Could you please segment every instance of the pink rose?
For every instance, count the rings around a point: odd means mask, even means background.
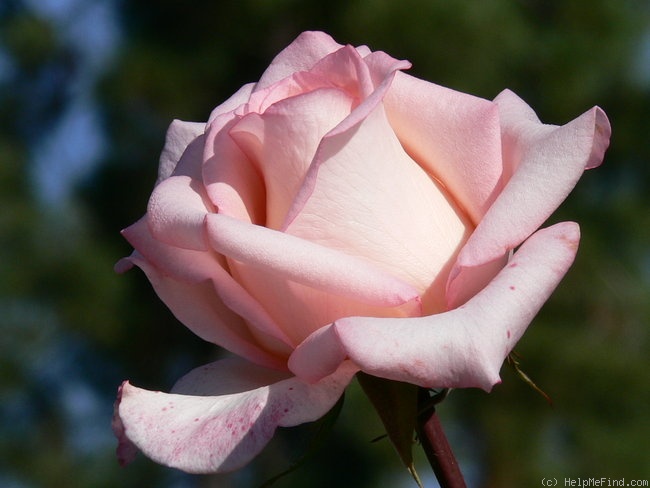
[[[336,402],[357,371],[426,387],[478,387],[488,390],[498,382],[501,364],[573,262],[579,239],[578,224],[565,222],[537,230],[571,191],[585,169],[600,165],[609,142],[610,126],[605,113],[597,106],[562,127],[542,124],[528,105],[507,89],[492,102],[428,83],[401,72],[411,64],[363,47],[341,46],[324,33],[306,32],[275,58],[258,82],[244,86],[213,111],[207,123],[173,122],[169,129],[156,184],[145,216],[123,232],[136,251],[115,266],[119,272],[138,265],[175,316],[201,338],[223,347],[236,356],[195,369],[177,383],[170,394],[143,390],[126,382],[121,386],[114,421],[121,461],[128,462],[138,448],[155,461],[190,472],[230,471],[244,465],[264,447],[278,426],[292,426],[322,417]]]

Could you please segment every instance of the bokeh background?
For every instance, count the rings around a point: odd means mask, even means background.
[[[113,274],[113,262],[131,251],[118,232],[144,213],[166,128],[172,119],[205,120],[212,108],[246,82],[255,81],[275,54],[305,29],[326,30],[342,43],[363,44],[413,62],[413,75],[491,99],[507,86],[525,98],[545,122],[563,124],[598,103],[613,123],[612,143],[604,166],[586,174],[552,221],[572,219],[582,224],[582,245],[574,267],[517,347],[524,369],[555,401],[552,408],[504,365],[503,383],[490,394],[472,390],[455,391],[439,410],[471,488],[539,486],[543,477],[650,479],[650,211],[650,1],[494,0],[335,0],[312,2],[294,0],[182,1],[163,0],[0,0],[0,487],[256,487],[301,456],[316,431],[312,425],[280,432],[266,451],[245,470],[230,476],[191,476],[156,465],[142,457],[126,469],[117,467],[110,421],[116,388],[125,377],[146,388],[167,390],[181,374],[216,357],[219,352],[184,329],[159,302],[141,273]],[[276,487],[415,487],[386,440],[371,441],[382,434],[382,426],[355,384],[349,389],[342,415],[320,449],[296,471],[277,482]],[[435,486],[426,463],[418,457],[418,468],[427,486]]]

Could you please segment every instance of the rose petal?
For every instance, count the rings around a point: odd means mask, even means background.
[[[255,91],[263,89],[299,71],[307,71],[323,58],[329,54],[341,48],[341,45],[334,41],[332,37],[322,32],[307,31],[301,34],[288,46],[277,55],[263,74],[256,86]]]
[[[378,105],[355,125],[345,121],[323,139],[314,162],[289,214],[290,223],[286,227],[286,232],[366,260],[394,276],[412,285],[424,298],[425,313],[441,312],[445,305],[442,300],[447,274],[453,263],[453,259],[471,230],[467,220],[441,186],[436,182],[405,153],[387,121],[382,106]]]
[[[248,101],[252,92],[255,87],[256,83],[249,83],[244,85],[228,99],[216,107],[211,113],[208,121],[208,125],[212,125],[216,119],[223,115],[233,111]]]
[[[170,176],[190,143],[203,134],[205,127],[205,123],[186,122],[178,120],[174,120],[170,125],[167,132],[165,144],[161,154],[159,163],[157,184]]]
[[[122,235],[134,248],[138,253],[163,273],[181,281],[192,283],[202,282],[220,273],[219,268],[223,268],[223,263],[219,262],[213,253],[180,248],[166,244],[154,238],[151,233],[147,214],[136,222],[122,231]]]
[[[475,295],[487,285],[500,271],[507,263],[511,252],[504,252],[501,256],[485,263],[467,267],[454,266],[451,271],[448,278],[446,293],[447,310],[451,310],[461,305]]]
[[[468,295],[463,289],[464,283],[476,281],[472,277],[458,278],[462,273],[472,273],[472,268],[480,266],[502,257],[518,245],[540,226],[565,199],[573,188],[586,168],[596,165],[602,158],[608,143],[611,130],[606,116],[600,108],[595,107],[576,119],[561,127],[541,124],[527,104],[511,92],[505,90],[496,100],[499,107],[502,124],[504,152],[507,165],[516,168],[508,183],[482,220],[459,255],[448,286],[448,304],[452,308],[460,304]]]
[[[116,449],[116,455],[121,466],[124,466],[134,461],[137,455],[138,449],[128,438],[125,433],[125,429],[122,421],[118,413],[118,409],[122,398],[123,387],[126,382],[123,382],[118,389],[116,400],[114,403],[114,411],[111,423],[112,430],[118,441],[118,445]]]
[[[412,66],[410,62],[406,60],[399,60],[382,51],[368,52],[365,55],[358,47],[357,50],[363,58],[364,62],[368,67],[374,88],[379,88],[389,77],[391,86],[393,82],[392,74],[398,71],[408,69]]]
[[[235,356],[231,356],[196,368],[187,373],[176,382],[171,390],[173,394],[196,396],[215,396],[242,393],[285,380],[293,376],[286,371],[279,371],[262,367],[251,363]]]
[[[211,202],[217,207],[219,212],[247,222],[262,224],[266,221],[266,192],[262,178],[257,169],[230,136],[230,130],[240,119],[224,116],[229,121],[218,121],[211,125],[206,136],[205,155],[205,161],[202,171],[203,183]]]
[[[149,228],[156,239],[173,246],[207,252],[208,248],[204,232],[203,222],[208,212],[214,212],[214,208],[210,202],[200,181],[194,180],[186,176],[171,176],[156,186],[150,198],[147,211]]]
[[[176,120],[169,127],[165,148],[162,153],[159,178],[148,204],[149,217],[148,222],[151,232],[159,239],[168,244],[188,249],[207,250],[202,224],[205,213],[213,209],[201,184],[201,166],[205,137],[202,133],[205,124],[189,123]]]
[[[501,139],[499,129],[499,116],[497,106],[492,102],[430,83],[398,72],[385,98],[387,116],[401,143],[412,158],[444,185],[459,205],[467,213],[474,223],[478,223],[503,185],[502,176]]]
[[[368,96],[374,89],[373,78],[365,61],[352,46],[344,46],[321,59],[308,71],[299,71],[264,89],[254,92],[248,102],[238,114],[243,115],[249,112],[262,114],[266,112],[268,108],[277,103],[298,95],[306,94],[315,90],[326,88],[332,88],[342,91],[357,102]],[[391,60],[377,66],[377,76],[381,82],[381,77],[390,74],[385,68],[389,69],[397,62],[393,58],[387,57]],[[327,115],[316,112],[320,116]]]
[[[322,137],[349,114],[353,106],[374,89],[373,82],[408,64],[397,61],[387,55],[371,57],[372,74],[364,61],[352,47],[346,46],[320,60],[309,72],[298,72],[263,90],[256,91],[240,110],[244,116],[240,120],[232,114],[224,114],[214,118],[208,130],[203,175],[211,200],[220,208],[225,205],[223,213],[261,224],[260,197],[267,196],[266,225],[272,228],[280,227]],[[265,191],[262,190],[250,162],[254,162],[257,170],[264,179]],[[241,150],[236,149],[224,132],[229,133]]]
[[[291,339],[294,347],[313,331],[341,317],[351,315],[412,316],[421,314],[421,302],[416,290],[407,284],[357,258],[277,231],[241,223],[223,216],[209,216],[208,221],[208,230],[213,240],[213,248],[228,255],[232,274],[264,308]]]
[[[315,382],[337,370],[338,367],[346,360],[348,353],[341,340],[338,334],[338,328],[331,325],[327,325],[315,331],[302,343],[294,350],[287,363],[290,370],[298,377],[311,382]]]
[[[315,153],[321,138],[349,114],[354,104],[358,104],[359,92],[372,90],[372,84],[368,68],[355,50],[347,46],[320,60],[311,72],[299,72],[265,89],[256,91],[240,109],[241,115],[226,114],[215,118],[208,131],[203,174],[210,198],[220,208],[220,212],[251,222],[261,223],[263,198],[266,197],[266,227],[276,228],[280,226]],[[263,181],[259,179],[258,173],[262,175]]]
[[[207,216],[206,222],[211,244],[216,251],[230,258],[255,267],[267,269],[281,277],[338,295],[351,296],[360,301],[379,306],[398,306],[411,301],[419,302],[417,291],[405,283],[375,268],[363,261],[330,248],[324,247],[299,238],[263,227],[247,224],[220,214],[212,214]]]
[[[480,387],[487,391],[499,381],[499,371],[501,364],[573,262],[579,239],[579,229],[576,223],[564,222],[534,233],[514,255],[509,264],[478,294],[460,308],[444,313],[421,318],[395,319],[355,317],[341,319],[331,326],[335,331],[319,331],[294,350],[290,363],[292,372],[312,381],[338,366],[330,362],[324,365],[318,362],[329,359],[319,350],[333,351],[340,360],[341,352],[336,353],[336,341],[351,360],[364,371],[372,375],[432,388],[447,387]]]
[[[286,369],[281,356],[288,355],[289,349],[278,340],[277,336],[265,335],[261,341],[262,332],[256,330],[254,335],[241,316],[235,313],[216,295],[213,283],[209,280],[193,283],[179,281],[161,272],[136,253],[129,260],[144,271],[156,293],[178,320],[199,337],[211,343],[216,344],[257,364],[276,369]],[[277,357],[259,347],[259,343],[266,344],[268,349],[277,351]]]
[[[230,135],[251,161],[255,161],[257,169],[263,176],[266,193],[266,226],[277,229],[281,227],[323,136],[334,127],[350,113],[353,101],[345,92],[330,88],[315,91],[286,99],[273,105],[262,115],[252,113],[246,116],[230,130]]]
[[[192,303],[193,310],[187,312],[206,315],[206,324],[209,323],[211,301],[220,301],[236,314],[244,318],[250,326],[250,332],[258,342],[279,355],[286,355],[289,350],[286,345],[291,344],[290,340],[262,307],[225,269],[225,261],[221,256],[221,262],[215,253],[183,249],[167,245],[151,237],[145,217],[125,230],[123,234],[127,239],[161,277],[169,277],[174,282],[198,285],[208,281],[213,284],[215,293],[199,293],[194,301],[190,295],[192,289],[187,287],[188,297],[183,294],[179,284],[179,293],[175,295],[174,286],[170,283],[168,293],[161,297],[174,314],[189,328],[194,331],[203,330],[201,325],[185,322],[183,313],[189,305],[184,305],[182,299]],[[219,340],[220,332],[215,331],[216,338],[207,339],[229,349],[232,347]],[[245,341],[249,340],[249,336],[243,335]],[[134,261],[139,267],[142,261]]]
[[[356,49],[349,45],[341,48],[325,57],[315,64],[309,73],[313,76],[318,76],[326,80],[330,86],[337,87],[352,96],[362,100],[369,96],[375,88],[371,74],[368,66]],[[388,61],[389,68],[378,75],[379,82],[391,74],[390,67],[394,64]]]
[[[263,175],[267,199],[267,227],[279,229],[285,221],[287,214],[322,138],[348,116],[354,107],[367,97],[375,104],[380,100],[395,70],[410,67],[409,62],[399,61],[382,53],[375,56],[368,55],[368,65],[351,46],[345,46],[322,59],[308,72],[298,72],[276,84],[253,94],[247,110],[254,112],[245,115],[229,132],[250,161],[255,161],[258,171]],[[376,84],[379,93],[373,93]]]
[[[315,384],[308,384],[294,377],[282,377],[239,359],[229,359],[220,361],[194,371],[178,385],[177,393],[167,394],[139,389],[126,382],[122,385],[119,402],[116,406],[115,416],[122,427],[116,431],[123,447],[131,442],[156,462],[192,473],[226,472],[239,468],[256,456],[268,442],[278,426],[287,427],[315,420],[324,415],[336,402],[356,371],[351,365],[343,365],[337,372]],[[227,378],[225,384],[220,378]]]

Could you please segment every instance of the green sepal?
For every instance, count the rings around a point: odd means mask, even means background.
[[[361,372],[356,375],[357,379],[363,390],[377,412],[386,430],[387,435],[397,452],[401,460],[420,488],[423,486],[415,469],[412,450],[414,442],[418,411],[418,387],[410,384],[379,378]]]

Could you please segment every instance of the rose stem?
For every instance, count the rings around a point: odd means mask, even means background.
[[[428,390],[420,387],[419,396],[419,403],[421,410],[418,415],[417,432],[419,440],[441,488],[467,488],[457,461],[450,446],[434,407]]]

